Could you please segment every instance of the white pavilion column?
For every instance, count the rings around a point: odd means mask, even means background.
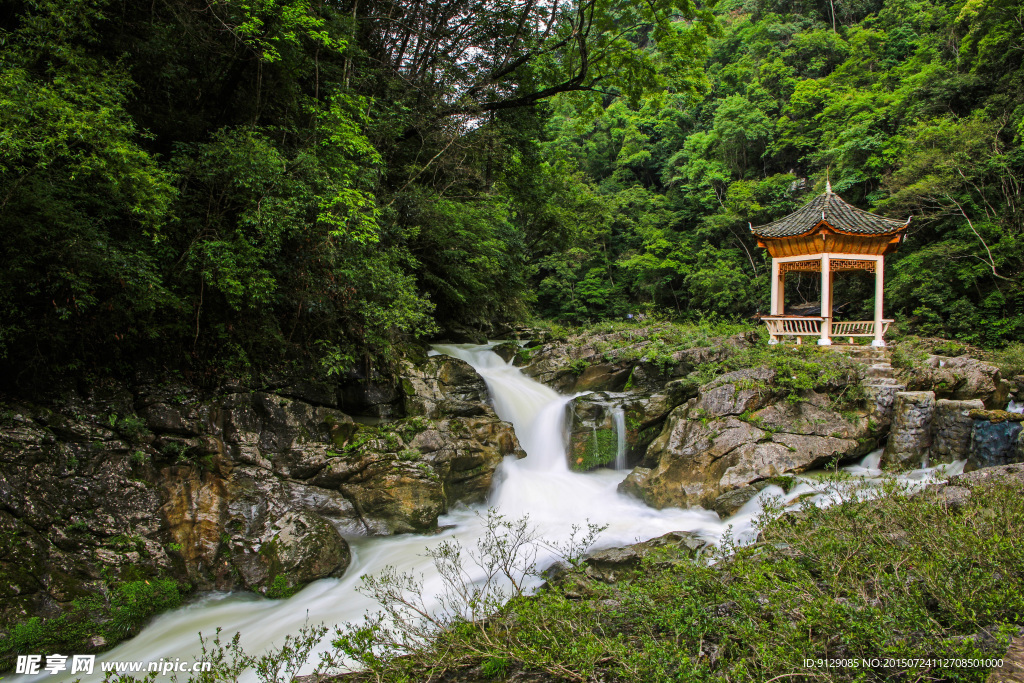
[[[824,319],[821,324],[821,335],[818,341],[818,345],[831,345],[830,332],[831,327],[832,309],[831,295],[830,258],[828,253],[823,253],[821,257],[821,310],[820,315]]]
[[[779,298],[780,272],[780,265],[777,259],[772,257],[771,284],[770,315],[779,315],[779,310],[778,302]]]
[[[884,293],[884,256],[878,256],[875,265],[875,299],[874,322],[874,338],[872,342],[872,346],[877,347],[884,347],[885,343],[883,339],[883,325],[882,321],[883,315]]]
[[[778,303],[780,298],[780,265],[777,259],[773,256],[771,271],[771,292],[769,314],[772,316],[779,314],[780,308]],[[779,344],[778,337],[771,333],[769,339],[769,344]],[[769,330],[771,330],[774,323],[769,323]]]

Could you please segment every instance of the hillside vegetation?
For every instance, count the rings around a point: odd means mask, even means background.
[[[0,224],[0,361],[5,379],[23,384],[63,371],[128,374],[144,360],[206,382],[287,362],[339,374],[371,359],[387,361],[400,340],[536,315],[579,324],[655,309],[679,318],[745,319],[765,308],[768,268],[746,227],[778,218],[822,190],[826,177],[847,201],[894,216],[914,215],[911,233],[888,272],[888,313],[918,332],[997,347],[1024,334],[1022,211],[1024,79],[1020,0],[782,1],[591,0],[541,7],[533,3],[267,2],[165,0],[141,5],[97,0],[22,0],[0,9]],[[870,285],[852,277],[836,291],[839,315],[856,319],[870,308]],[[810,277],[790,288],[795,300],[816,298]]]

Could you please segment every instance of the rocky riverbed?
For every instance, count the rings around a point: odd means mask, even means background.
[[[0,410],[0,629],[5,631],[32,618],[70,619],[79,626],[78,651],[103,649],[135,631],[154,609],[167,608],[192,590],[244,590],[284,598],[311,581],[344,573],[351,559],[346,537],[434,532],[440,517],[456,504],[484,502],[503,458],[524,455],[512,426],[495,415],[483,378],[463,360],[414,351],[389,372],[354,372],[341,380],[311,379],[272,382],[256,387],[231,382],[205,393],[178,381],[100,382],[43,404],[7,397]],[[828,463],[851,461],[887,442],[883,460],[899,468],[968,458],[968,470],[1024,460],[1020,415],[1000,411],[1011,396],[1024,400],[1024,383],[1003,378],[996,366],[974,358],[930,356],[895,370],[884,353],[869,349],[768,349],[754,333],[666,342],[659,328],[640,327],[550,340],[541,330],[520,330],[520,340],[496,347],[500,356],[563,394],[579,394],[568,404],[568,466],[580,471],[617,464],[631,470],[619,489],[656,508],[699,507],[729,516],[765,487]],[[151,604],[115,629],[121,602],[132,602],[124,587],[137,587]]]

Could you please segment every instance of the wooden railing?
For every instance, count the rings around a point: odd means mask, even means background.
[[[769,316],[763,318],[773,339],[783,336],[795,336],[798,344],[802,342],[802,336],[820,336],[822,323],[826,321],[826,318],[811,316],[804,317],[790,316]]]
[[[830,321],[826,318],[815,316],[767,316],[763,318],[774,341],[781,337],[792,336],[796,338],[796,343],[801,343],[803,337],[816,336],[820,338],[823,324],[828,325],[829,337],[849,337],[852,344],[852,337],[875,337],[875,321],[850,321],[838,322]],[[890,319],[882,319],[882,335],[886,333],[890,324],[894,321]]]
[[[854,321],[852,322],[833,322],[831,326],[831,336],[836,337],[873,337],[875,333],[874,326],[874,321]],[[882,319],[882,334],[884,335],[893,319]]]

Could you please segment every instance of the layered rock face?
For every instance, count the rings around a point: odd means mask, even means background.
[[[514,358],[527,374],[565,392],[591,391],[571,402],[569,466],[582,470],[611,464],[621,429],[625,434],[627,467],[635,467],[619,488],[656,507],[700,506],[730,515],[776,477],[801,473],[831,462],[848,462],[873,450],[891,433],[882,462],[917,468],[926,458],[933,464],[961,459],[978,452],[967,468],[1013,461],[1018,435],[1013,426],[987,426],[987,421],[970,417],[972,410],[1004,405],[1011,387],[992,364],[968,357],[946,358],[931,356],[908,370],[894,371],[885,352],[859,347],[830,350],[846,357],[846,375],[812,379],[813,388],[794,393],[779,390],[789,377],[776,377],[770,366],[786,371],[786,362],[754,362],[751,367],[726,374],[698,387],[693,371],[754,349],[754,340],[745,336],[709,340],[684,350],[660,348],[657,329],[635,328],[527,347]]]
[[[588,391],[623,391],[658,392],[668,381],[684,377],[703,364],[719,361],[741,349],[751,347],[757,334],[737,335],[665,354],[651,338],[656,331],[646,326],[633,329],[569,339],[525,348],[514,359],[515,364],[522,367],[524,373],[564,393]]]
[[[640,467],[635,468],[619,487],[657,508],[701,506],[729,515],[758,492],[757,484],[778,476],[803,472],[836,459],[848,459],[865,454],[873,448],[883,426],[870,418],[868,409],[841,411],[826,394],[810,391],[797,402],[785,400],[773,387],[774,372],[767,368],[752,368],[728,373],[700,388],[699,394],[671,412],[659,436],[649,446]]]
[[[269,392],[232,387],[204,399],[185,386],[96,387],[86,396],[69,398],[55,409],[15,402],[4,404],[0,422],[0,627],[33,616],[56,616],[75,599],[117,581],[163,577],[185,580],[195,588],[245,588],[276,597],[286,595],[312,580],[342,574],[351,558],[344,536],[432,531],[439,517],[455,502],[481,502],[490,490],[493,473],[506,455],[524,456],[510,424],[500,421],[488,404],[484,381],[465,362],[442,356],[406,362],[398,381],[398,410],[410,416],[380,424],[360,424],[334,405],[316,404],[316,399],[331,400],[331,392],[291,387]]]

